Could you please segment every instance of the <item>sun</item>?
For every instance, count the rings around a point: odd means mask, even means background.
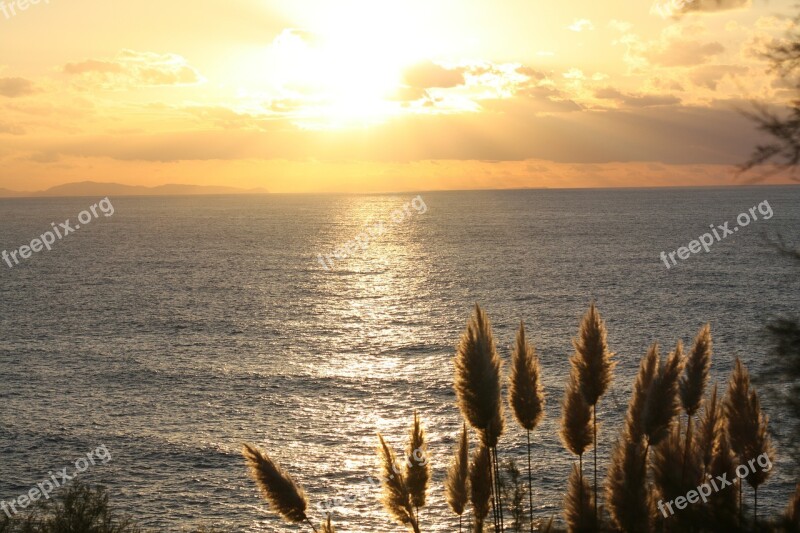
[[[395,96],[403,86],[403,70],[425,58],[425,51],[409,20],[407,10],[386,11],[386,5],[378,6],[376,2],[349,2],[348,8],[329,13],[322,24],[315,24],[311,30],[294,28],[286,29],[270,45],[268,75],[275,89],[288,100],[298,103],[297,117],[300,122],[332,127],[380,122],[400,112],[403,107]]]

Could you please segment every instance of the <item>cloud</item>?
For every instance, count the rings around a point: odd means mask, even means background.
[[[590,31],[594,29],[593,23],[588,19],[577,19],[567,28],[574,32]]]
[[[679,17],[685,14],[692,13],[708,13],[738,9],[749,8],[752,4],[751,0],[658,0],[652,5],[650,13],[659,15],[663,18],[674,17]]]
[[[63,74],[78,77],[82,83],[106,89],[126,89],[135,87],[176,86],[194,85],[204,81],[196,69],[190,66],[183,57],[175,54],[162,54],[124,50],[111,60],[88,59],[80,62],[68,63],[62,68]]]
[[[646,58],[653,63],[665,66],[689,66],[702,64],[725,51],[725,47],[720,42],[710,42],[704,43],[697,40],[691,40],[678,39],[670,41],[665,47],[651,50],[645,54]]]
[[[763,137],[734,107],[747,105],[744,101],[714,103],[711,107],[684,105],[650,105],[630,110],[624,108],[551,113],[547,106],[575,106],[567,101],[557,101],[558,93],[538,88],[514,98],[481,101],[484,112],[434,115],[422,114],[407,115],[373,127],[366,137],[361,130],[304,130],[293,126],[289,120],[272,120],[270,130],[219,130],[119,135],[68,136],[58,140],[31,141],[26,144],[27,150],[59,154],[66,157],[93,157],[117,160],[166,162],[252,159],[259,160],[291,160],[402,162],[426,160],[465,160],[516,161],[538,159],[567,163],[592,163],[653,161],[671,164],[738,164]],[[619,97],[637,97],[623,93]]]
[[[724,65],[705,65],[697,68],[692,71],[689,77],[692,82],[696,85],[702,87],[712,90],[717,90],[718,84],[727,76],[734,78],[737,76],[746,74],[749,70],[746,66]]]
[[[210,123],[219,128],[229,130],[249,130],[266,129],[265,127],[270,121],[265,117],[245,113],[241,113],[227,107],[221,106],[189,106],[184,108],[184,111],[206,123]],[[271,106],[269,110],[274,110]]]
[[[59,162],[61,158],[59,154],[52,152],[36,152],[26,157],[27,160],[32,162],[46,164]]]
[[[679,13],[706,12],[714,12],[748,8],[751,6],[751,0],[689,0],[691,1],[681,2],[682,6],[679,10]]]
[[[24,128],[18,125],[0,121],[0,134],[20,135],[24,135],[26,133]]]
[[[517,96],[529,98],[533,104],[531,109],[541,113],[560,113],[581,111],[583,107],[571,99],[567,93],[550,85],[545,84],[527,88],[519,92]],[[512,101],[506,107],[510,109],[519,104]]]
[[[417,89],[438,88],[451,88],[456,87],[465,83],[464,69],[456,68],[449,69],[439,65],[431,61],[427,61],[413,66],[405,70],[403,78],[406,86]]]
[[[615,88],[609,87],[595,90],[595,96],[600,99],[613,100],[618,102],[627,107],[639,108],[661,106],[680,104],[681,100],[677,97],[672,95],[641,94],[625,93]]]
[[[5,78],[0,78],[0,95],[10,98],[16,98],[30,95],[36,92],[34,85],[30,80],[18,77],[9,77]]]

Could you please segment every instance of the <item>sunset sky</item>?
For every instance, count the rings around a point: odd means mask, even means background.
[[[159,1],[43,0],[24,9],[7,0],[0,7],[0,189],[37,190],[68,182],[91,180],[150,186],[171,183],[263,187],[273,192],[384,191],[526,187],[706,185],[741,182],[731,167],[745,160],[759,137],[740,112],[753,100],[780,105],[793,97],[793,90],[770,73],[760,54],[787,31],[794,0],[664,0],[563,0],[557,3],[534,0],[181,0]]]

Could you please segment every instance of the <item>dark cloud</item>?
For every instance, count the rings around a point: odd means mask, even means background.
[[[751,0],[690,0],[684,3],[681,12],[685,13],[696,12],[712,12],[751,7]]]
[[[453,115],[409,115],[375,127],[367,137],[360,131],[315,131],[296,128],[288,121],[272,121],[271,129],[263,131],[223,130],[179,133],[84,137],[38,146],[38,150],[67,156],[102,157],[125,161],[153,161],[266,159],[340,161],[352,160],[390,162],[429,160],[467,160],[512,161],[539,159],[563,163],[660,162],[667,164],[737,164],[762,138],[749,121],[736,110],[747,102],[719,102],[710,107],[667,105],[642,107],[635,110],[613,109],[567,113],[542,113],[543,102],[534,98],[517,98],[484,102],[485,112]]]
[[[617,101],[627,107],[640,108],[680,104],[681,100],[677,97],[672,95],[642,94],[625,93],[613,87],[607,87],[594,91],[597,98]]]
[[[536,109],[541,113],[560,112],[569,112],[580,111],[584,108],[569,98],[566,92],[560,90],[548,85],[532,86],[524,88],[517,93],[517,97],[523,97],[531,100]]]
[[[0,95],[10,98],[16,98],[26,96],[36,92],[34,85],[30,80],[18,77],[9,77],[5,78],[0,78]]]
[[[733,77],[743,75],[748,72],[748,68],[743,66],[725,65],[707,65],[696,68],[690,73],[690,79],[695,85],[707,88],[712,90],[716,90],[719,83],[725,76]]]

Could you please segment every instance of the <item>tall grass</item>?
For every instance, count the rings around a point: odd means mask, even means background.
[[[504,419],[500,385],[501,361],[497,352],[489,318],[477,303],[474,312],[470,319],[458,345],[454,361],[455,369],[454,387],[458,398],[458,405],[463,416],[470,425],[477,430],[489,454],[491,481],[491,498],[494,514],[495,530],[502,530],[503,514],[499,491],[496,447],[504,428]]]
[[[459,439],[458,447],[454,455],[452,463],[448,469],[445,484],[446,499],[450,508],[459,518],[459,532],[462,532],[462,518],[466,508],[469,498],[469,476],[470,472],[469,463],[469,439],[466,424],[464,424],[461,435]]]
[[[525,334],[524,323],[520,323],[516,339],[516,344],[512,356],[511,373],[509,381],[509,402],[515,417],[519,424],[526,430],[527,442],[528,489],[530,520],[530,531],[533,532],[534,523],[533,518],[531,447],[531,433],[543,418],[545,399],[542,385],[539,378],[540,374],[539,361],[533,345],[527,341]]]
[[[286,520],[293,523],[305,522],[315,531],[317,531],[306,514],[308,504],[303,489],[266,454],[245,443],[243,453],[251,474],[257,485],[272,508]]]
[[[582,461],[583,455],[588,447],[593,441],[590,406],[586,401],[580,391],[580,385],[574,369],[570,374],[562,404],[562,414],[560,434],[561,440],[566,448],[573,454],[578,456],[579,462],[577,469],[577,474],[581,479],[576,482],[578,487],[583,485],[583,468]],[[586,509],[582,501],[575,508],[578,512],[582,512]],[[583,498],[583,491],[577,491],[578,498]],[[583,523],[583,518],[578,522]]]
[[[765,453],[772,461],[774,454],[767,430],[767,420],[743,363],[737,358],[725,397],[721,401],[716,384],[706,396],[712,350],[711,330],[709,325],[702,327],[687,358],[680,343],[664,358],[654,342],[641,360],[620,435],[615,443],[604,486],[605,506],[599,507],[596,486],[592,487],[583,474],[583,456],[592,444],[597,455],[597,403],[610,387],[615,362],[607,346],[605,325],[593,303],[582,320],[562,403],[560,438],[567,450],[579,458],[566,479],[563,514],[568,530],[581,532],[600,531],[644,532],[659,531],[744,531],[749,525],[743,520],[742,486],[735,469]],[[464,516],[471,507],[472,521],[470,531],[504,531],[503,500],[510,503],[514,531],[520,529],[524,494],[516,467],[508,468],[515,490],[501,490],[497,451],[504,426],[501,392],[502,366],[488,316],[477,304],[456,349],[454,387],[463,423],[444,482],[445,498],[451,511],[459,517],[459,533],[463,530]],[[426,505],[432,478],[427,453],[428,437],[415,411],[405,452],[406,468],[398,469],[394,451],[379,434],[379,448],[383,506],[394,520],[415,533],[421,532],[419,509]],[[528,529],[534,531],[533,482],[530,433],[539,425],[545,412],[539,358],[521,323],[511,355],[508,402],[517,422],[528,433]],[[306,514],[307,500],[301,488],[271,458],[253,447],[245,446],[244,453],[252,474],[271,508],[289,522],[313,525]],[[753,529],[767,531],[796,529],[800,507],[800,485],[784,516],[770,523],[758,518],[758,490],[767,480],[771,471],[751,471],[746,480],[754,490]],[[698,504],[663,517],[655,501],[674,501],[707,480],[723,477],[734,482],[711,493],[706,504]],[[477,447],[470,453],[470,426],[477,434]],[[328,516],[320,531],[334,531]],[[486,523],[492,509],[492,522]]]
[[[751,387],[749,373],[737,357],[733,374],[730,380],[728,392],[725,402],[725,411],[728,433],[732,450],[741,464],[746,464],[764,454],[772,461],[774,455],[769,435],[767,430],[768,420],[766,416],[762,411],[757,393]],[[758,494],[758,489],[769,477],[771,470],[757,470],[746,477],[748,483],[754,490],[754,522],[757,526]],[[742,484],[740,483],[739,491],[740,497],[739,505],[741,514],[742,504]]]
[[[406,453],[406,466],[405,477],[411,497],[411,501],[416,513],[417,521],[419,521],[419,508],[424,507],[426,503],[427,491],[431,473],[428,459],[427,442],[425,432],[421,425],[417,412],[415,411]]]
[[[379,435],[379,446],[378,453],[381,465],[383,484],[383,495],[382,500],[385,510],[398,522],[409,527],[416,533],[420,533],[419,525],[416,516],[411,492],[404,474],[398,467],[394,452],[386,443],[383,437]]]
[[[482,533],[484,529],[484,523],[489,511],[489,502],[492,496],[493,488],[491,458],[489,449],[483,441],[474,453],[469,471],[470,501],[472,505],[475,530],[476,533]]]
[[[679,395],[683,409],[687,416],[687,423],[682,470],[681,475],[684,476],[690,457],[690,449],[692,445],[693,433],[693,419],[699,409],[707,385],[712,355],[712,341],[710,324],[706,324],[697,335],[691,352],[686,361],[684,375],[679,382]]]
[[[608,350],[606,327],[593,301],[582,321],[578,337],[573,340],[575,352],[570,361],[578,383],[580,392],[586,402],[592,409],[592,420],[594,452],[594,513],[595,523],[599,521],[598,509],[597,424],[597,405],[601,397],[607,390],[612,380],[615,363],[612,359],[614,354]]]
[[[652,507],[646,484],[647,479],[646,458],[644,442],[643,413],[651,384],[656,374],[659,362],[658,345],[654,343],[642,360],[627,411],[623,433],[615,447],[608,473],[606,488],[606,500],[612,523],[619,529],[625,531],[648,531],[650,527]]]

